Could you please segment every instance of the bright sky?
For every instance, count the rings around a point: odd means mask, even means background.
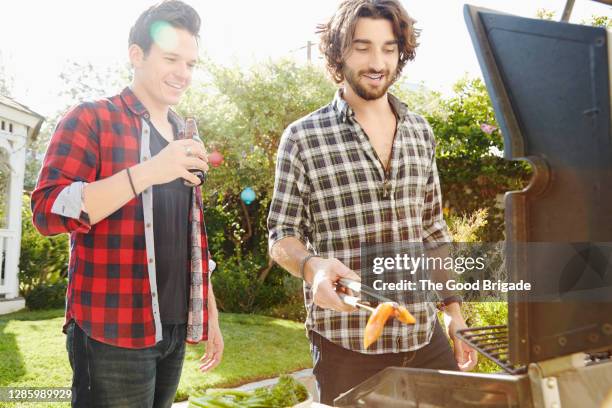
[[[15,98],[45,116],[59,110],[57,97],[61,83],[58,78],[68,61],[90,62],[96,66],[104,67],[127,63],[127,39],[130,28],[140,13],[156,1],[152,0],[111,0],[101,1],[79,0],[2,0],[0,7],[0,62],[13,80]],[[317,41],[314,31],[317,23],[325,21],[333,12],[337,3],[332,0],[238,0],[234,1],[186,0],[197,9],[203,19],[201,51],[221,63],[247,65],[273,58],[293,56],[301,61],[305,60],[306,49],[299,50],[308,40]],[[422,82],[430,88],[448,92],[451,84],[467,72],[474,77],[481,74],[466,28],[462,11],[464,2],[457,0],[403,0],[406,9],[417,21],[422,33],[416,60],[405,68],[404,75],[412,82]],[[555,11],[556,20],[560,18],[565,0],[472,0],[471,4],[533,18],[539,8]],[[592,14],[612,16],[612,8],[592,1],[576,0],[571,21],[576,22],[589,18]]]

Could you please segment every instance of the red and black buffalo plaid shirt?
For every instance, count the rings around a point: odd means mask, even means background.
[[[155,259],[152,235],[152,191],[151,187],[100,222],[91,226],[87,213],[81,210],[81,192],[84,184],[109,177],[150,157],[149,140],[150,130],[146,120],[150,117],[144,106],[127,87],[120,95],[94,102],[83,103],[70,110],[58,124],[50,142],[36,188],[32,195],[33,223],[44,236],[70,232],[70,255],[66,310],[66,323],[73,319],[92,338],[105,343],[128,348],[142,348],[152,346],[161,339],[161,329],[155,272]],[[195,280],[197,318],[193,319],[190,312],[188,328],[197,326],[196,334],[186,339],[192,342],[207,338],[208,250],[202,211],[201,191],[197,187],[194,193],[195,203],[190,210],[190,235],[192,250],[191,288],[193,297]],[[182,130],[182,120],[171,111],[169,118]],[[194,234],[194,228],[202,233]],[[193,305],[190,298],[190,311]]]

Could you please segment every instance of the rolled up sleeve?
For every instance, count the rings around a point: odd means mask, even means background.
[[[87,183],[95,181],[99,162],[99,154],[98,131],[94,128],[95,117],[85,103],[70,110],[59,122],[51,138],[31,201],[34,225],[42,235],[53,235],[69,232],[88,232],[91,228],[88,214],[82,209],[82,191]]]
[[[295,135],[289,127],[281,137],[277,157],[274,190],[267,222],[269,233],[269,248],[282,239],[288,237],[295,237],[307,246],[310,225],[308,216],[309,184],[303,162],[300,156],[299,146],[295,139]]]

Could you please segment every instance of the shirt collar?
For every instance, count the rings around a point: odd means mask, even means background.
[[[149,119],[149,114],[146,108],[129,87],[125,87],[121,93],[120,96],[124,103],[130,111],[134,114],[138,116],[144,116],[145,119]],[[184,120],[176,113],[172,110],[169,109],[168,118],[171,122],[176,128],[179,133],[184,131]]]
[[[341,121],[343,122],[347,120],[354,120],[354,111],[344,99],[342,95],[343,92],[342,87],[336,91],[332,104],[333,109],[336,111]],[[403,122],[406,118],[408,114],[408,106],[405,104],[396,97],[390,93],[387,93],[389,102],[400,122]]]
[[[148,112],[145,107],[140,101],[129,87],[125,87],[121,93],[120,96],[124,103],[131,112],[136,115],[141,116],[147,114],[148,116]]]

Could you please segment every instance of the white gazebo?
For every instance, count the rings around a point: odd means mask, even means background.
[[[7,313],[24,307],[24,300],[19,297],[18,267],[20,255],[21,227],[21,213],[26,155],[26,143],[29,137],[35,139],[45,118],[10,98],[0,95],[0,314]]]

